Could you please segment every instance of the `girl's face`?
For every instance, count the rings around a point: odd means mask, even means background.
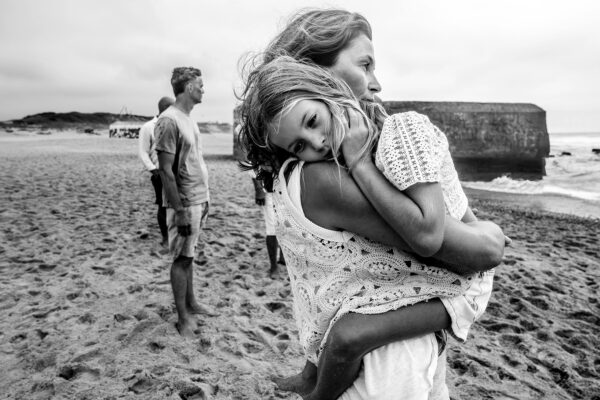
[[[375,94],[381,91],[381,87],[374,74],[375,62],[373,45],[370,39],[364,34],[360,34],[350,42],[349,46],[339,53],[336,63],[328,69],[336,76],[343,80],[349,85],[355,96],[360,99],[373,100]]]
[[[327,139],[330,135],[331,123],[332,118],[329,109],[323,102],[315,100],[300,100],[286,113],[279,118],[275,118],[272,128],[269,134],[269,138],[272,144],[293,154],[300,159],[304,161],[311,162],[324,160],[332,158],[331,147]]]

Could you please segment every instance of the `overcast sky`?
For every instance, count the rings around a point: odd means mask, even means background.
[[[238,60],[247,51],[261,51],[295,10],[308,6],[328,7],[337,6],[362,13],[373,25],[378,78],[384,88],[380,96],[385,100],[512,102],[533,103],[546,110],[549,132],[600,131],[600,0],[393,0],[387,1],[243,0],[97,0],[0,0],[0,92],[2,96],[0,120],[14,119],[45,111],[118,112],[125,106],[131,114],[154,115],[159,96],[172,94],[169,80],[174,66],[196,66],[202,69],[206,91],[203,102],[192,114],[197,120],[231,122],[235,102],[234,89],[240,85]]]

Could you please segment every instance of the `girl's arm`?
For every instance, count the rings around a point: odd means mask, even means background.
[[[410,242],[406,241],[411,249],[424,257],[429,256],[449,264],[443,267],[454,272],[463,274],[482,271],[495,267],[502,261],[505,243],[505,237],[501,229],[494,222],[473,220],[475,215],[466,215],[467,219],[473,222],[463,223],[447,216],[445,219],[443,214],[439,217],[443,224],[440,230],[441,242],[432,254],[421,254],[413,247],[416,240],[428,240],[422,235],[415,234],[415,239]],[[392,229],[399,235],[406,238],[402,233],[411,224],[417,224],[404,214],[409,212],[412,200],[392,185],[375,166],[370,159],[357,165],[353,177],[363,194]],[[425,203],[427,198],[438,185],[416,185],[410,188],[413,194],[417,193],[426,197],[420,201]],[[433,211],[429,215],[436,215]]]
[[[342,152],[353,177],[367,198],[384,218],[418,255],[428,257],[440,250],[442,244],[444,231],[445,207],[441,185],[437,181],[442,159],[436,151],[439,144],[431,124],[426,124],[421,115],[414,113],[397,114],[386,118],[379,137],[377,156],[382,166],[381,171],[376,167],[370,154],[361,152],[368,137],[368,128],[361,116],[353,110],[347,110],[348,125],[342,145]],[[386,180],[395,188],[401,191],[402,195],[392,190],[380,191],[381,178]]]
[[[303,168],[302,191],[302,205],[306,217],[314,223],[327,229],[342,230],[353,232],[377,242],[412,252],[411,248],[384,217],[376,210],[354,180],[345,169],[338,166],[333,162],[306,163]],[[468,274],[493,268],[501,262],[504,249],[504,237],[499,227],[490,222],[477,222],[466,224],[449,217],[444,219],[443,242],[440,250],[433,257],[445,263],[442,267],[460,274]],[[371,187],[382,201],[397,214],[401,214],[402,210],[397,208],[396,198],[402,199],[407,197],[390,184],[373,165]]]
[[[403,237],[414,252],[423,257],[430,257],[441,249],[444,237],[445,215],[444,202],[440,183],[421,183],[413,185],[403,192],[395,188],[377,168],[370,158],[356,165],[351,174],[365,196],[377,211],[399,235]]]
[[[436,151],[439,146],[433,126],[416,113],[396,114],[386,118],[380,133],[377,154],[378,159],[382,166],[381,172],[375,165],[371,156],[360,151],[368,137],[368,128],[361,116],[353,110],[347,110],[348,126],[342,145],[342,151],[353,178],[374,207],[418,255],[425,257],[431,256],[440,250],[444,236],[445,205],[441,186],[437,181],[442,159]],[[375,175],[381,175],[394,187],[401,191],[404,196],[392,191],[379,191],[379,181],[373,179]]]

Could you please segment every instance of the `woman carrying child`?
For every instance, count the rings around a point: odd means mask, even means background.
[[[454,177],[439,184],[439,165],[423,165],[438,172],[411,176],[403,193],[392,185],[373,163],[370,154],[382,129],[385,115],[374,103],[365,106],[371,119],[367,119],[352,94],[370,98],[380,88],[373,74],[374,60],[369,23],[359,15],[337,10],[303,13],[274,41],[262,64],[250,74],[242,111],[243,125],[241,135],[251,165],[266,182],[275,179],[275,207],[278,220],[278,236],[285,254],[294,294],[294,306],[302,343],[311,362],[319,360],[318,381],[307,379],[294,389],[308,399],[337,398],[356,377],[364,355],[364,371],[345,394],[345,398],[386,398],[403,393],[401,398],[449,398],[444,381],[444,354],[438,359],[438,344],[432,332],[451,327],[455,335],[465,340],[470,323],[483,312],[491,290],[491,278],[473,285],[480,277],[459,275],[488,269],[500,263],[504,244],[502,232],[493,223],[472,221],[466,224],[445,215],[444,199],[458,191]],[[285,58],[273,58],[283,49],[293,53],[306,38],[290,40],[295,32],[308,33],[307,27],[330,31],[321,37],[336,37],[339,47],[329,45],[329,56],[306,44],[296,58],[318,60],[329,71]],[[387,126],[407,123],[431,128],[419,115],[385,119]],[[406,252],[434,257],[447,263],[444,269],[428,265]],[[459,195],[459,205],[447,200],[471,220],[475,220]],[[438,151],[438,147],[419,146],[417,153],[429,160],[427,149]],[[331,74],[343,79],[348,85],[341,84]],[[433,139],[446,139],[436,131]],[[381,166],[393,165],[385,160]]]

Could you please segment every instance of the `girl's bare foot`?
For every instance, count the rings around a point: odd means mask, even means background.
[[[277,386],[278,390],[293,392],[303,396],[307,395],[311,393],[315,386],[316,381],[309,381],[303,378],[302,373],[288,377],[277,377],[273,376],[271,379]]]
[[[304,397],[312,392],[316,384],[317,376],[317,369],[315,365],[308,361],[307,361],[303,370],[301,373],[288,377],[272,377],[271,379],[277,386],[279,390],[294,392]]]

